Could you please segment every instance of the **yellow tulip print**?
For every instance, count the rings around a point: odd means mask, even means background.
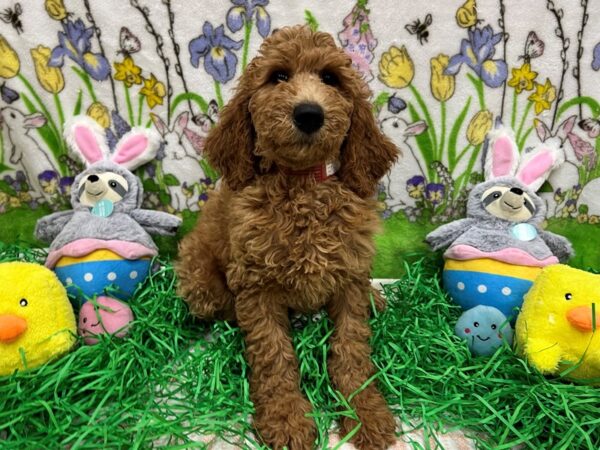
[[[382,54],[379,64],[379,70],[380,72],[379,79],[390,88],[400,89],[409,85],[412,81],[415,73],[414,64],[404,45],[400,48],[395,46],[391,46],[388,51]]]
[[[445,75],[444,72],[448,65],[449,61],[449,56],[444,54],[439,54],[438,56],[430,60],[431,68],[431,74],[430,85],[432,94],[435,99],[441,102],[444,102],[448,100],[453,96],[455,89],[455,75]]]
[[[100,102],[95,102],[90,105],[85,114],[90,117],[96,121],[102,128],[109,128],[111,124],[110,112],[106,106]]]
[[[4,36],[0,34],[0,77],[7,79],[15,77],[19,73],[20,67],[20,61],[18,55],[15,51],[10,45]]]
[[[39,46],[30,50],[31,55],[34,63],[35,72],[38,80],[43,89],[52,94],[56,94],[62,91],[65,85],[63,74],[60,68],[56,67],[51,67],[48,65],[51,55],[51,49],[40,44]]]
[[[482,110],[475,114],[468,125],[466,134],[468,142],[474,146],[481,145],[484,141],[488,132],[492,129],[493,115],[489,110]]]

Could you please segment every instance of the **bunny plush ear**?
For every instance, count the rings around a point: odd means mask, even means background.
[[[134,128],[123,136],[117,144],[114,152],[110,158],[111,161],[122,166],[131,171],[155,158],[161,141],[159,134],[154,129],[140,128]]]
[[[485,164],[485,180],[490,180],[501,177],[514,175],[517,169],[519,161],[519,152],[512,131],[504,127],[496,129],[488,133],[489,144]]]
[[[93,119],[84,115],[80,115],[72,118],[65,123],[64,134],[66,140],[74,155],[88,166],[96,162],[108,159],[110,151],[106,141],[106,136],[104,131],[100,125]]]
[[[564,152],[559,148],[546,142],[538,145],[524,157],[520,164],[515,177],[534,191],[536,191],[541,187],[553,170],[565,162]]]

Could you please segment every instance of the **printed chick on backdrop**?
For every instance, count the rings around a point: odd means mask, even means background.
[[[466,311],[471,319],[460,318],[459,323],[464,325],[456,332],[467,340],[472,351],[477,355],[490,354],[489,349],[484,351],[478,340],[478,328],[490,311],[481,309],[469,313],[469,309],[482,305],[497,309],[493,321],[509,344],[512,333],[510,322],[514,323],[524,297],[544,267],[568,260],[574,254],[569,240],[540,228],[546,213],[546,206],[536,192],[554,169],[564,162],[559,141],[548,140],[531,149],[527,149],[520,153],[511,130],[501,127],[488,134],[489,144],[485,166],[485,181],[475,186],[469,195],[466,218],[441,226],[428,235],[426,240],[434,250],[447,249],[444,254],[445,263],[443,275],[444,287],[454,301]],[[498,347],[498,342],[490,340],[488,345]]]
[[[51,243],[46,266],[54,270],[67,289],[70,296],[76,299],[81,306],[79,314],[79,331],[89,345],[98,342],[94,336],[107,333],[123,336],[134,317],[128,303],[138,286],[149,274],[152,258],[157,255],[158,249],[149,234],[174,235],[181,223],[180,218],[163,212],[141,209],[143,194],[142,182],[131,171],[156,157],[161,138],[152,129],[134,128],[120,136],[111,148],[105,130],[94,120],[86,116],[76,116],[65,125],[65,137],[74,155],[87,165],[86,169],[75,178],[71,195],[72,210],[54,213],[39,220],[35,232],[38,239]]]

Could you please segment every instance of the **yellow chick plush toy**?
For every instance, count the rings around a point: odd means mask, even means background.
[[[0,263],[0,376],[12,374],[16,370],[31,369],[65,353],[72,347],[76,340],[77,329],[73,310],[64,287],[53,272],[41,265],[22,262]]]
[[[566,375],[573,379],[585,379],[600,378],[600,276],[563,265],[552,265],[544,268],[525,298],[516,326],[517,351],[527,358],[528,362],[542,373],[549,374],[556,374],[576,365],[578,366]]]

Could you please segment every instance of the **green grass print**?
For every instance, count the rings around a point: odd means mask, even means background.
[[[84,450],[102,448],[206,448],[206,444],[195,441],[194,435],[214,433],[231,442],[240,436],[244,444],[234,444],[237,449],[267,449],[253,434],[248,420],[254,410],[249,397],[248,372],[242,335],[236,325],[223,322],[206,323],[192,319],[183,301],[175,293],[176,280],[170,260],[161,259],[158,268],[137,291],[131,303],[136,318],[128,339],[102,338],[97,346],[78,345],[71,353],[36,370],[0,378],[0,427],[6,448],[70,448]],[[430,448],[436,447],[435,432],[462,430],[482,449],[509,449],[519,445],[527,449],[554,448],[600,448],[600,408],[595,387],[574,384],[558,378],[546,378],[530,368],[507,347],[500,348],[492,357],[473,358],[463,341],[454,335],[454,325],[461,311],[442,292],[438,260],[427,258],[406,263],[402,280],[384,288],[389,307],[383,312],[373,311],[370,321],[372,329],[372,356],[377,372],[372,382],[377,383],[395,415],[405,422],[404,431],[421,430],[434,440]],[[328,449],[328,429],[343,415],[354,414],[347,401],[331,385],[327,370],[328,339],[333,330],[327,316],[313,320],[309,316],[292,329],[293,343],[298,355],[302,390],[314,407],[313,416],[319,433],[315,449]],[[1,246],[0,261],[23,260],[42,262],[46,253],[23,246]],[[424,448],[413,442],[413,448]]]

